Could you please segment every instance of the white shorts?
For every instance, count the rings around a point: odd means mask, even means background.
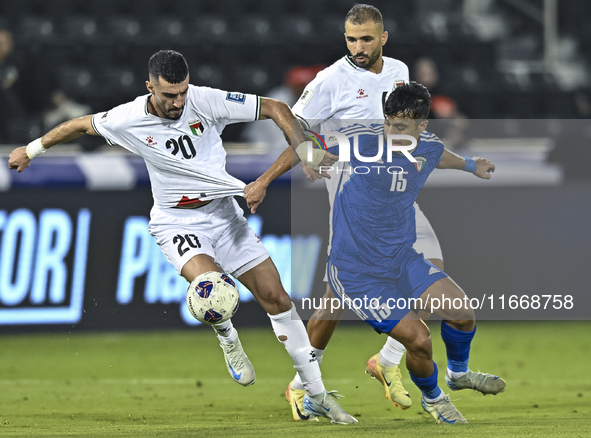
[[[442,251],[436,235],[428,220],[419,207],[419,206],[415,201],[414,205],[415,211],[416,231],[417,239],[413,246],[413,247],[418,254],[423,254],[424,258],[428,260],[431,259],[438,259],[443,261]]]
[[[167,259],[175,268],[180,275],[183,266],[195,255],[204,254],[210,255],[223,272],[230,274],[236,278],[256,266],[269,257],[268,253],[259,238],[249,226],[243,215],[243,211],[233,197],[225,197],[214,200],[205,206],[194,209],[184,209],[172,208],[160,209],[154,205],[150,214],[149,232],[155,237],[157,242]]]

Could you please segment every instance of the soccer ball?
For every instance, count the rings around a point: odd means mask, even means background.
[[[229,276],[223,273],[214,271],[210,271],[200,275],[193,280],[188,289],[186,297],[188,307],[191,313],[198,321],[208,324],[212,324],[224,322],[230,319],[237,311],[239,304],[239,293],[234,282]]]

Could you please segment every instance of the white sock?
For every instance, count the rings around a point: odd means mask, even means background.
[[[430,399],[426,397],[423,395],[423,399],[424,398],[426,402],[430,403],[434,403],[438,401],[444,397],[445,396],[444,392],[440,389],[440,395],[433,399]]]
[[[301,379],[301,383],[308,394],[313,395],[319,394],[325,390],[322,380],[318,362],[315,356],[312,348],[304,325],[298,315],[294,304],[292,302],[292,308],[288,311],[275,315],[269,315],[274,332],[279,341],[284,345],[294,364],[294,367]]]
[[[238,338],[238,334],[231,321],[232,320],[227,321],[222,323],[217,324],[213,324],[212,327],[216,333],[217,336],[220,341],[226,343],[232,342]]]
[[[299,390],[303,390],[305,389],[299,374],[296,373],[292,385],[291,385],[293,389]],[[323,356],[325,350],[318,349],[314,347],[312,347],[312,349],[316,357],[316,359],[319,365],[321,364]]]
[[[402,357],[406,351],[405,347],[399,342],[392,337],[388,336],[387,340],[379,354],[380,365],[387,367],[391,367],[399,365],[401,361]]]
[[[456,380],[466,374],[466,372],[454,372],[447,368],[446,372],[448,376],[451,380]]]

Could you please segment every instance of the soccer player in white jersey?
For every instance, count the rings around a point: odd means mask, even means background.
[[[206,272],[229,273],[239,279],[251,292],[268,314],[276,336],[285,347],[305,385],[307,412],[316,416],[323,415],[336,424],[358,422],[337,404],[335,393],[326,391],[304,326],[292,302],[282,286],[278,273],[265,248],[248,224],[233,196],[244,194],[244,183],[229,175],[225,169],[225,154],[220,135],[226,124],[270,118],[282,129],[292,145],[299,145],[305,140],[304,134],[287,105],[280,101],[249,95],[190,85],[188,67],[184,57],[176,51],[161,50],[149,59],[149,80],[145,82],[149,93],[108,111],[67,121],[25,147],[16,148],[9,156],[9,167],[20,172],[29,166],[31,159],[57,144],[66,142],[85,134],[103,136],[110,145],[119,145],[144,159],[149,173],[154,201],[149,229],[168,260],[189,283]],[[236,382],[244,386],[255,383],[255,371],[242,347],[236,330],[230,321],[213,325],[223,351],[229,373]],[[324,163],[330,165],[334,160],[326,157]]]
[[[384,31],[382,15],[376,7],[357,3],[348,13],[345,19],[345,37],[350,55],[345,56],[318,74],[306,88],[292,111],[306,127],[313,128],[318,125],[324,130],[337,130],[357,122],[368,126],[373,123],[383,124],[383,103],[387,94],[398,85],[409,81],[408,67],[401,61],[382,55],[382,49],[388,39],[388,33]],[[383,384],[387,397],[397,406],[407,409],[412,403],[407,391],[403,387],[398,366],[405,351],[404,345],[389,336],[383,348],[368,360],[366,370]],[[314,313],[307,325],[308,334],[317,358],[320,363],[330,339],[345,309],[336,310],[318,309]],[[443,271],[443,256],[438,240],[429,222],[415,202],[416,228],[417,240],[414,246],[415,250]],[[335,195],[349,179],[350,173],[345,168],[348,163],[338,162],[332,166],[331,179],[325,179],[331,208],[329,222],[332,237],[332,209]],[[310,420],[308,416],[302,414],[302,404],[305,390],[297,374],[293,381],[288,385],[286,396],[291,405],[294,420]],[[480,178],[489,179],[492,163],[482,158],[471,159],[467,157],[465,170],[473,173]],[[260,180],[247,187],[246,192],[249,205],[255,209],[264,196],[265,186]],[[331,299],[334,295],[325,276],[327,284],[324,298]],[[310,168],[303,164],[304,171],[310,180],[316,178]],[[263,177],[263,181],[269,181],[267,172]],[[444,157],[453,155],[445,150]]]

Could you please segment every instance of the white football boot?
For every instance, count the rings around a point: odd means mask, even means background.
[[[350,415],[338,404],[336,400],[341,397],[334,391],[327,392],[326,390],[321,393],[313,396],[305,395],[303,402],[304,414],[309,416],[324,417],[328,419],[333,423],[338,424],[343,424],[358,423],[357,419]]]
[[[220,346],[223,351],[228,372],[234,381],[243,386],[248,386],[255,383],[256,376],[254,368],[244,351],[239,338],[235,338],[237,339],[228,343],[220,342]]]

